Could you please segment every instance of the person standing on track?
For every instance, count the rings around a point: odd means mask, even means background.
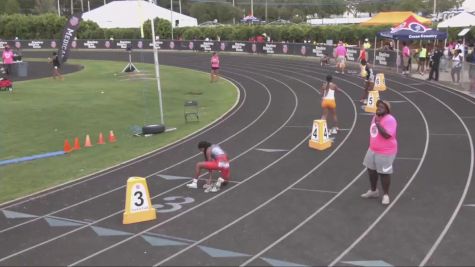
[[[367,167],[370,183],[370,189],[365,193],[360,196],[363,198],[379,198],[379,193],[377,188],[378,176],[381,178],[383,193],[382,204],[387,206],[390,202],[389,194],[390,180],[390,176],[393,172],[393,162],[397,153],[398,145],[396,137],[397,131],[397,121],[390,113],[390,104],[386,101],[378,100],[376,104],[377,108],[376,113],[372,120],[370,128],[370,144],[363,162],[363,165]]]
[[[339,41],[338,45],[335,50],[336,62],[337,63],[336,66],[337,70],[335,72],[337,73],[342,72],[340,73],[344,74],[346,65],[347,51],[342,41]]]
[[[218,80],[219,76],[218,77],[218,73],[220,66],[220,61],[219,57],[216,52],[213,52],[211,59],[211,79],[210,81],[211,83]]]
[[[187,187],[190,188],[196,189],[197,187],[198,178],[202,169],[207,169],[209,172],[209,178],[207,182],[203,187],[205,188],[205,192],[216,192],[220,190],[221,185],[225,185],[229,180],[230,172],[230,167],[228,157],[226,153],[219,145],[212,144],[206,141],[200,141],[198,144],[198,149],[203,152],[205,160],[204,162],[198,162],[195,167],[195,176],[191,183],[187,184]],[[211,178],[213,169],[214,170],[220,171],[221,175],[217,180],[216,184],[211,184]]]
[[[337,85],[332,82],[332,77],[333,76],[329,75],[325,78],[327,82],[322,85],[320,91],[321,89],[322,100],[321,105],[323,112],[321,119],[326,120],[329,113],[332,113],[333,117],[334,125],[331,130],[331,134],[337,134],[338,130],[339,130],[336,109],[335,91],[340,91],[340,90],[337,86]]]
[[[369,91],[373,90],[375,77],[374,72],[371,66],[366,60],[362,60],[361,63],[361,70],[362,68],[361,74],[362,76],[365,80],[364,90],[363,95],[360,101],[364,104],[368,103],[367,102],[368,94]]]

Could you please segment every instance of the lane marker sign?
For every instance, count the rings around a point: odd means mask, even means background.
[[[309,141],[309,147],[315,149],[319,150],[323,150],[328,148],[331,147],[331,140],[329,136],[329,132],[327,126],[326,120],[314,120],[312,129],[311,138]]]
[[[123,215],[123,224],[128,224],[151,220],[156,219],[156,210],[152,205],[146,179],[141,177],[130,177],[127,181],[126,198],[125,207],[125,211]]]

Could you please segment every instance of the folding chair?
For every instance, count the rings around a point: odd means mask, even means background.
[[[189,116],[193,117],[194,116],[198,122],[199,120],[199,106],[197,101],[193,100],[189,100],[184,102],[184,113],[185,121],[188,122],[188,118]]]

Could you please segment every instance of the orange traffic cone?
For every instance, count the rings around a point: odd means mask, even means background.
[[[112,130],[111,130],[109,134],[109,143],[113,143],[117,141],[117,140]]]
[[[74,150],[79,150],[81,149],[79,139],[77,136],[74,141],[73,151]]]
[[[72,148],[67,138],[66,140],[65,138],[63,151],[66,153],[72,152],[73,149]]]
[[[105,144],[104,139],[102,132],[100,132],[98,142],[97,144]]]
[[[92,144],[91,143],[89,134],[87,134],[86,137],[84,145],[84,147],[92,147]]]

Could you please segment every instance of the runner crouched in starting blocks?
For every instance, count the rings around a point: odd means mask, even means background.
[[[227,155],[222,148],[218,145],[212,144],[206,141],[200,141],[198,144],[198,149],[203,152],[205,158],[205,162],[197,162],[195,169],[195,176],[191,183],[187,184],[187,188],[198,188],[197,181],[198,183],[198,178],[202,169],[207,169],[210,174],[206,184],[202,186],[204,187],[206,193],[209,192],[216,192],[220,190],[221,185],[225,185],[229,180],[230,170],[229,165],[229,161]],[[222,176],[218,178],[216,183],[211,184],[212,172],[213,170],[220,171]]]

